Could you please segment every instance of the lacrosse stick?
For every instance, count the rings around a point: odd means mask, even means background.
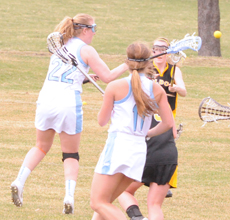
[[[133,61],[140,62],[145,61],[156,58],[157,57],[167,54],[175,54],[184,50],[190,49],[196,51],[197,51],[201,48],[202,42],[201,38],[198,36],[194,36],[195,32],[193,35],[186,34],[184,38],[183,39],[179,41],[173,40],[170,44],[170,45],[167,50],[162,53],[155,55],[152,56],[148,58],[144,59],[136,59],[128,58],[128,60]]]
[[[75,56],[73,54],[69,53],[67,49],[64,44],[63,40],[63,36],[61,33],[57,32],[54,32],[48,35],[47,40],[48,49],[51,53],[55,55],[63,61],[64,63],[75,66],[92,84],[103,94],[104,94],[104,92],[101,88],[88,74],[81,70],[79,66]]]
[[[175,141],[179,139],[180,136],[183,131],[183,124],[179,124],[179,126],[177,130],[177,135],[175,139],[174,138]]]
[[[201,120],[205,122],[205,123],[203,126],[208,122],[216,122],[219,120],[230,120],[230,107],[221,105],[213,99],[209,97],[207,97],[203,99],[199,106],[198,113]]]
[[[160,54],[155,55],[149,58],[150,59],[157,58],[155,57],[161,56],[167,54],[175,54],[181,51],[189,49],[196,51],[197,51],[201,48],[202,42],[201,38],[198,36],[194,36],[195,32],[193,35],[186,34],[184,38],[178,41],[174,40],[171,42],[169,48],[164,52]]]
[[[171,59],[173,63],[173,72],[171,80],[171,86],[173,87],[174,82],[175,80],[174,81],[175,73],[176,65],[182,58],[184,59],[186,58],[186,54],[182,51],[180,51],[177,53],[171,54]]]

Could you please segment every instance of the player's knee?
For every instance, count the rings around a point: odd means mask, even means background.
[[[63,155],[62,159],[63,163],[65,159],[72,158],[77,160],[78,162],[80,158],[80,157],[78,152],[74,153],[64,153],[63,151],[62,157]]]
[[[97,201],[96,200],[91,198],[90,202],[90,206],[92,209],[93,210],[98,213],[100,213],[100,210],[103,209],[103,204],[101,202]]]
[[[96,203],[94,203],[92,199],[90,201],[90,205],[91,209],[95,211],[96,209],[96,205],[95,207]]]

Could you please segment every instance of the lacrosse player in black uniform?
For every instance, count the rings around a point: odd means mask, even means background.
[[[168,56],[164,55],[154,59],[153,65],[154,65],[156,71],[155,76],[155,81],[163,87],[167,95],[168,99],[168,101],[172,110],[174,119],[175,119],[176,115],[178,96],[179,95],[183,97],[185,97],[187,93],[186,89],[185,84],[182,77],[182,73],[179,67],[176,67],[175,71],[175,75],[173,77],[173,65],[169,63],[170,61]],[[168,48],[169,44],[168,38],[160,37],[154,41],[153,50],[154,54],[163,52],[164,50]],[[172,193],[170,189],[165,197],[172,197]],[[173,86],[171,86],[172,76],[174,79]]]
[[[170,59],[166,57],[168,56],[167,55],[163,55],[154,59],[153,64],[156,70],[155,81],[163,87],[168,97],[168,101],[170,105],[173,112],[174,120],[176,116],[176,111],[177,105],[178,95],[185,97],[187,92],[186,91],[185,84],[182,77],[182,73],[179,67],[176,67],[175,71],[174,82],[173,86],[171,86],[171,82],[173,73],[173,65],[166,61]],[[153,50],[154,54],[160,53],[164,51],[168,48],[169,44],[168,40],[165,38],[158,38],[154,41]]]

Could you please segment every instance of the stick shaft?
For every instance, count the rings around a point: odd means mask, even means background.
[[[167,52],[162,52],[164,53],[159,54],[149,57],[149,59],[153,59],[163,55],[167,54]]]
[[[104,90],[102,90],[102,89],[89,75],[80,69],[78,65],[75,65],[78,70],[92,83],[93,83],[94,86],[103,94],[104,94]]]
[[[172,88],[174,83],[175,79],[174,81],[175,74],[176,64],[174,64],[173,67],[173,72],[171,80],[171,86]]]
[[[68,52],[67,48],[64,45],[63,39],[61,34],[58,32],[54,32],[54,33],[49,35],[47,39],[48,47],[49,51],[54,54],[58,57],[65,63],[70,63],[71,60],[71,64],[77,68],[89,81],[103,94],[104,94],[104,92],[101,88],[86,72],[82,71],[79,67],[76,59],[75,56]]]

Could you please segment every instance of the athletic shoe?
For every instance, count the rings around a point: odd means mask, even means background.
[[[63,213],[66,214],[73,214],[74,212],[74,198],[70,196],[66,196],[64,199],[64,206]]]
[[[137,216],[139,217],[135,216],[130,219],[131,220],[148,220],[148,219],[142,216]]]
[[[169,189],[166,195],[166,198],[172,197],[173,194],[170,189]]]
[[[20,183],[19,181],[15,180],[11,185],[11,194],[13,203],[18,207],[21,207],[23,203],[23,187]]]

